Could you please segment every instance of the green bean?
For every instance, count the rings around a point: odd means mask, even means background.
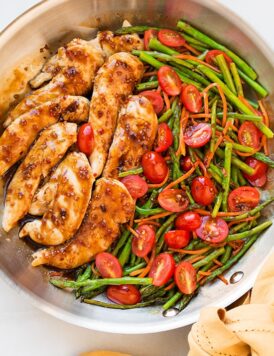
[[[234,156],[232,156],[231,160],[232,164],[236,166],[236,167],[240,169],[245,173],[249,175],[251,175],[255,172],[253,168],[252,168],[242,161]],[[219,148],[216,151],[216,155],[221,158],[223,159],[225,155],[223,151]]]
[[[240,186],[244,186],[247,185],[247,182],[242,174],[240,170],[238,170],[238,181]]]
[[[168,109],[165,113],[164,112],[158,120],[158,123],[160,123],[168,121],[168,119],[172,116],[173,112],[173,110],[172,109]]]
[[[272,225],[272,221],[265,221],[265,222],[253,228],[253,229],[242,232],[241,233],[228,235],[226,241],[233,241],[243,239],[254,235],[258,233],[260,233]]]
[[[223,51],[236,63],[238,67],[242,69],[244,73],[245,73],[251,78],[254,80],[258,77],[255,71],[242,59],[234,53],[208,36],[204,34],[185,22],[181,20],[177,23],[177,27],[184,32],[203,43],[212,48],[217,49]]]
[[[210,151],[213,152],[214,152],[215,141],[216,127],[216,112],[218,100],[215,100],[212,106],[211,113],[211,124],[212,134],[210,144]]]
[[[224,254],[225,250],[224,247],[222,247],[220,248],[215,250],[206,257],[203,259],[199,261],[194,263],[193,266],[194,268],[198,268],[207,264],[211,261],[217,258],[221,255]]]
[[[126,171],[122,172],[120,172],[118,176],[119,176],[119,178],[125,177],[129,175],[137,175],[142,173],[143,172],[143,168],[141,167],[140,167]]]
[[[100,287],[108,285],[122,285],[126,284],[141,285],[148,285],[152,284],[152,278],[147,278],[127,277],[124,277],[120,278],[110,278],[91,280],[90,279],[80,282],[61,279],[50,279],[50,283],[59,288],[70,288],[75,289],[81,287],[90,287],[90,290],[94,290],[99,288]]]
[[[146,209],[139,207],[138,208],[137,204],[135,208],[137,213],[143,216],[149,216],[165,212],[167,210],[165,210],[161,208],[154,208]]]
[[[142,262],[134,266],[130,267],[124,269],[123,275],[125,276],[130,274],[130,273],[142,268],[146,266],[146,263],[144,262]]]
[[[234,81],[236,87],[237,95],[240,96],[244,97],[243,88],[242,84],[236,64],[233,62],[231,63],[230,64],[230,70],[232,74]]]
[[[147,307],[154,304],[163,304],[166,300],[166,298],[156,298],[156,299],[131,305],[125,305],[112,303],[108,303],[92,299],[83,299],[83,303],[84,302],[88,304],[94,305],[107,308],[125,310],[139,308]]]
[[[216,60],[219,67],[223,75],[224,79],[225,82],[230,90],[235,94],[237,94],[237,93],[232,77],[228,66],[223,54],[221,54],[216,56]]]
[[[205,283],[212,281],[214,279],[228,269],[242,257],[256,240],[257,240],[258,236],[259,235],[255,235],[248,239],[248,240],[239,252],[239,253],[229,259],[226,264],[212,272],[212,274],[206,278]]]
[[[214,208],[211,215],[212,215],[213,218],[216,218],[217,214],[219,211],[221,204],[222,204],[223,194],[224,193],[220,192],[217,197],[214,207]]]
[[[139,26],[132,26],[122,27],[114,31],[114,32],[116,35],[133,34],[137,33],[138,34],[143,34],[146,30],[153,29],[158,30],[161,28],[157,27],[149,26],[145,25],[141,25]]]
[[[274,168],[274,161],[270,158],[261,152],[258,152],[253,155],[253,157],[254,157],[258,160],[259,160],[265,163],[271,167],[272,168]]]
[[[241,78],[253,89],[262,97],[266,97],[268,95],[268,91],[261,85],[257,82],[253,80],[243,72],[240,70],[238,71]]]
[[[198,69],[210,79],[214,82],[218,83],[222,88],[225,94],[229,101],[233,104],[241,111],[245,114],[252,115],[253,113],[231,90],[220,80],[212,70],[204,66],[198,66]],[[261,132],[268,138],[273,138],[274,135],[270,128],[267,127],[263,122],[259,122],[255,121],[254,123]]]
[[[152,89],[154,89],[158,87],[158,81],[156,80],[154,81],[150,81],[142,83],[137,84],[135,87],[136,90],[138,91],[142,91]]]
[[[124,266],[129,260],[131,253],[131,242],[132,244],[131,238],[128,238],[125,245],[118,258],[121,265],[122,266]]]
[[[236,221],[244,219],[255,215],[262,210],[268,205],[272,203],[274,201],[274,197],[273,197],[271,198],[270,198],[255,208],[249,211],[237,216],[229,217],[224,217],[224,220],[229,221]]]
[[[232,252],[232,247],[228,245],[226,246],[225,247],[225,252],[221,258],[220,262],[223,264],[227,263],[227,261],[228,261],[230,257]]]
[[[122,234],[117,244],[112,253],[114,256],[118,256],[117,255],[121,247],[124,246],[125,242],[126,242],[130,235],[130,232],[127,230],[125,230]]]
[[[254,114],[250,115],[248,114],[243,114],[231,112],[228,112],[227,115],[228,118],[236,118],[240,120],[247,121],[251,121],[256,122],[254,121],[261,122],[262,122],[262,117]],[[217,117],[223,118],[223,112],[219,112],[218,114],[217,112]]]
[[[163,306],[163,310],[167,310],[176,304],[177,301],[182,297],[182,293],[180,292],[178,292],[170,298]]]
[[[232,148],[232,144],[228,142],[228,143],[225,144],[225,151],[224,164],[224,168],[225,172],[224,177],[222,184],[223,190],[224,190],[223,195],[222,205],[223,211],[227,211],[227,200],[229,192],[230,182],[231,172],[231,168]]]

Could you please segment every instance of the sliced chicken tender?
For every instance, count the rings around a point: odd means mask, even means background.
[[[158,122],[156,114],[150,101],[144,97],[140,96],[131,96],[122,107],[119,114],[117,128],[116,128],[112,144],[110,148],[106,165],[103,174],[104,177],[118,178],[119,171],[125,171],[140,166],[141,159],[144,153],[152,148],[157,132]]]
[[[49,203],[47,211],[41,220],[35,220],[25,224],[19,234],[19,237],[30,236],[31,239],[40,244],[47,245],[58,245],[70,239],[78,229],[84,217],[90,199],[92,187],[94,180],[87,157],[82,153],[73,152],[67,156],[57,169],[48,183],[55,189],[54,199]]]
[[[42,178],[47,176],[51,168],[55,166],[64,155],[67,150],[77,139],[77,125],[72,123],[58,123],[48,128],[43,131],[37,141],[31,149],[23,162],[19,167],[11,181],[7,191],[2,224],[4,230],[7,231],[11,230],[21,218],[25,216],[29,210],[34,194],[37,189]]]
[[[44,264],[57,267],[63,269],[72,269],[90,261],[97,253],[104,251],[109,248],[111,244],[115,241],[120,234],[120,230],[119,225],[128,222],[134,213],[135,206],[134,201],[123,184],[117,180],[102,178],[97,181],[88,212],[80,228],[73,239],[61,246],[52,247],[48,249],[39,250],[33,255],[34,259],[32,263],[33,266]]]
[[[75,39],[66,46],[59,49],[55,58],[50,61],[50,65],[46,66],[46,72],[42,72],[41,76],[46,74],[53,77],[51,82],[27,96],[10,112],[4,124],[5,128],[12,123],[11,122],[21,115],[36,107],[38,105],[60,95],[85,95],[91,90],[94,79],[97,72],[104,62],[104,54],[97,42],[93,41],[88,42],[80,39]],[[41,77],[38,75],[35,79],[36,85],[41,84]]]
[[[134,56],[125,52],[121,52],[111,56],[103,66],[99,70],[95,80],[93,95],[91,101],[89,121],[93,128],[95,140],[94,148],[90,158],[93,175],[97,177],[101,175],[112,139],[116,125],[118,115],[121,105],[132,92],[136,84],[141,78],[143,74],[143,64]]]
[[[4,174],[9,168],[26,154],[28,149],[42,129],[55,123],[60,119],[67,121],[72,121],[79,122],[87,120],[89,112],[89,101],[84,97],[64,96],[44,104],[19,117],[5,130],[0,139],[0,176]]]

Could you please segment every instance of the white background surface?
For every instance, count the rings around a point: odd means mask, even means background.
[[[8,286],[1,280],[0,283],[0,354],[7,356],[49,356],[76,356],[81,352],[99,349],[107,349],[130,353],[136,356],[187,356],[187,335],[190,328],[184,328],[173,331],[148,335],[121,335],[96,332],[72,326],[47,315],[30,305],[28,301],[22,299]],[[221,0],[222,3],[236,12],[257,31],[274,50],[274,39],[273,16],[274,5],[273,0]],[[2,29],[18,15],[38,1],[34,0],[0,0],[0,29]]]

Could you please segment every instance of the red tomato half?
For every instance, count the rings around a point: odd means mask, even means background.
[[[175,262],[173,257],[171,254],[167,253],[160,253],[155,259],[152,265],[151,269],[149,273],[149,277],[153,279],[153,285],[158,286],[162,286],[168,282],[172,277],[174,273],[175,266]]]
[[[174,47],[179,47],[184,45],[185,44],[185,40],[178,32],[171,30],[167,29],[163,29],[158,32],[158,38],[161,43],[167,46]]]
[[[152,183],[156,183],[157,184],[163,182],[166,177],[168,173],[168,168],[167,164],[164,159],[159,153],[151,151],[145,153],[142,157],[142,165],[145,177]]]
[[[186,156],[182,158],[180,162],[181,168],[185,171],[189,171],[193,166],[193,164],[191,160],[190,156]]]
[[[143,257],[147,256],[149,252],[151,252],[156,240],[156,235],[154,229],[149,225],[140,225],[136,230],[136,231],[139,235],[139,237],[135,236],[133,237],[132,244],[132,250],[135,255],[139,257]]]
[[[149,43],[151,38],[156,37],[157,37],[158,31],[153,29],[150,29],[144,32],[144,46],[145,50],[148,50],[149,48]]]
[[[137,288],[135,286],[131,285],[115,285],[107,287],[107,291],[106,294],[108,299],[117,304],[132,305],[139,303],[141,300],[141,294]]]
[[[177,266],[175,270],[175,282],[180,291],[184,294],[190,294],[194,292],[196,288],[197,284],[197,276],[196,271],[192,264],[186,261],[182,262],[180,262]]]
[[[162,111],[164,106],[164,102],[162,97],[158,91],[148,90],[150,91],[144,91],[139,94],[139,95],[144,96],[150,101],[153,106],[155,113],[158,114]]]
[[[161,88],[166,94],[172,96],[176,96],[180,94],[182,85],[181,81],[178,75],[177,74],[171,67],[167,66],[162,66],[158,71],[158,81]]]
[[[167,124],[165,123],[160,123],[158,127],[157,146],[155,149],[156,152],[163,152],[165,151],[172,145],[173,141],[173,135],[171,130]]]
[[[260,194],[258,190],[255,188],[247,186],[243,186],[233,190],[229,195],[228,198],[228,202],[229,210],[232,211],[248,211],[256,207],[259,203],[260,198]]]
[[[205,60],[208,64],[213,65],[213,66],[216,65],[216,56],[223,54],[224,57],[228,65],[229,65],[233,62],[231,58],[224,52],[220,50],[212,50],[207,53]]]
[[[227,224],[223,219],[217,218],[213,218],[209,216],[206,216],[202,217],[202,222],[199,228],[197,229],[196,230],[196,234],[203,240],[207,241],[211,243],[219,243],[225,240],[228,235],[229,231],[228,225]]]
[[[190,235],[189,231],[181,230],[170,230],[172,231],[168,231],[164,236],[164,239],[169,248],[179,249],[184,247],[187,246],[190,240]]]
[[[195,230],[201,225],[201,221],[202,221],[200,216],[198,213],[190,211],[189,211],[182,214],[181,214],[176,218],[175,223],[176,228],[179,229],[190,231],[194,231]]]
[[[248,175],[245,173],[243,173],[244,177],[248,180],[250,184],[257,187],[261,187],[265,184],[267,179],[266,175],[268,168],[267,164],[264,163],[252,157],[248,157],[244,162],[255,170],[255,173],[252,175]]]
[[[203,146],[207,143],[208,143],[211,137],[212,133],[211,125],[206,123],[198,123],[200,124],[188,126],[185,131],[184,134],[184,140],[187,145],[193,148],[198,148]]]
[[[80,128],[78,132],[77,141],[77,143],[79,150],[87,155],[89,155],[91,154],[94,147],[94,134],[92,126],[88,123],[84,123]]]
[[[123,271],[122,273],[122,268],[119,261],[116,257],[111,254],[106,252],[103,252],[96,255],[95,262],[96,267],[103,278],[118,278],[122,277]]]
[[[238,132],[238,136],[239,142],[243,145],[256,149],[258,149],[260,145],[261,137],[261,133],[257,127],[251,122],[249,121],[245,121],[240,127]]]
[[[158,200],[158,202],[162,208],[168,211],[175,212],[180,212],[185,210],[189,204],[189,201],[187,196],[184,190],[178,189],[167,189],[159,193]]]
[[[121,179],[121,181],[126,187],[133,199],[137,199],[143,196],[147,193],[148,189],[148,186],[145,180],[139,176],[137,175],[129,175]]]
[[[190,84],[191,85],[186,85],[182,90],[181,96],[181,100],[186,109],[192,113],[198,113],[201,111],[202,105],[202,96],[201,94],[195,86]]]
[[[196,203],[206,206],[211,204],[214,200],[216,195],[216,188],[214,184],[211,179],[203,176],[199,176],[199,177],[194,178],[191,185],[191,192],[194,199]]]

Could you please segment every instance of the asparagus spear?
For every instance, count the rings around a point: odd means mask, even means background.
[[[198,268],[202,266],[206,265],[214,259],[218,258],[220,255],[224,254],[225,250],[224,247],[220,247],[222,248],[217,249],[208,255],[208,256],[201,260],[193,264],[194,269],[195,268]]]
[[[146,30],[153,29],[158,30],[161,28],[157,27],[143,25],[139,25],[141,26],[134,26],[122,27],[114,31],[115,34],[117,35],[132,34],[136,33],[137,34],[143,34]]]
[[[147,209],[142,207],[142,208],[137,206],[136,204],[136,208],[135,208],[137,213],[143,216],[148,216],[158,214],[164,212],[166,212],[167,211],[161,208],[147,208]]]
[[[221,258],[221,262],[222,264],[226,264],[230,257],[232,252],[232,247],[228,245],[226,246],[225,247],[225,252]]]
[[[135,88],[136,88],[137,91],[142,91],[147,90],[154,89],[158,87],[158,81],[156,80],[154,81],[150,81],[142,83],[137,84]]]
[[[182,293],[180,292],[178,292],[172,296],[163,306],[163,310],[167,310],[176,304],[178,300],[182,297]]]
[[[216,56],[216,60],[219,67],[223,75],[224,79],[225,82],[231,91],[235,94],[237,94],[237,93],[232,77],[228,66],[223,54],[219,54],[221,55]]]
[[[254,169],[249,166],[245,163],[236,157],[234,156],[232,156],[231,161],[233,165],[234,165],[249,175],[255,174],[254,173]],[[224,152],[219,148],[216,151],[217,156],[221,157],[219,158],[224,158],[225,156]]]
[[[245,73],[251,78],[254,80],[258,77],[255,71],[242,59],[230,50],[224,46],[220,44],[208,36],[199,31],[193,27],[182,20],[181,20],[177,23],[177,27],[184,32],[203,43],[204,43],[210,47],[216,49],[218,49],[226,53],[237,65]]]
[[[160,123],[168,121],[171,116],[172,116],[173,112],[173,110],[172,109],[168,109],[165,113],[161,115],[162,116],[158,119],[158,123]]]
[[[211,123],[212,135],[210,143],[210,151],[213,152],[214,150],[215,143],[216,125],[216,112],[218,100],[215,100],[212,106],[211,113]]]
[[[246,114],[242,114],[238,113],[228,112],[227,114],[228,118],[236,118],[240,120],[247,121],[255,121],[262,122],[262,117],[257,115],[251,114],[253,115]],[[218,114],[217,112],[217,117],[223,118],[223,114],[224,113],[220,112]]]
[[[257,152],[252,156],[259,160],[265,163],[271,167],[272,168],[274,168],[274,161],[270,158],[261,152]]]
[[[242,84],[236,64],[233,61],[230,65],[230,70],[232,74],[234,81],[236,87],[237,95],[240,96],[244,97],[243,88]]]
[[[123,172],[120,172],[119,174],[119,178],[125,177],[129,175],[137,175],[142,173],[143,172],[143,168],[141,167],[139,167],[137,168]]]
[[[250,77],[240,70],[238,70],[240,77],[253,89],[262,97],[266,97],[268,94],[267,90],[261,85],[255,81],[250,78]]]
[[[224,193],[220,192],[217,197],[213,210],[211,215],[212,215],[213,218],[216,218],[217,214],[219,211],[221,204],[222,204],[223,194]]]
[[[232,148],[232,144],[228,142],[225,146],[225,147],[224,168],[225,172],[224,178],[222,183],[223,191],[224,189],[223,196],[222,205],[223,211],[227,211],[227,201],[229,190],[230,184],[231,168]]]
[[[228,241],[233,241],[243,239],[256,234],[260,233],[272,225],[272,221],[267,221],[257,226],[250,230],[245,231],[237,234],[228,235],[227,240]]]
[[[115,248],[112,253],[115,257],[117,255],[122,246],[124,246],[125,243],[128,239],[130,235],[130,232],[127,230],[125,230],[121,236]]]
[[[130,309],[141,308],[146,307],[152,305],[159,304],[163,304],[166,300],[166,298],[156,298],[153,300],[148,301],[135,304],[131,305],[120,304],[108,303],[92,299],[86,299],[86,298],[82,301],[88,304],[94,305],[107,308],[115,309],[119,309],[123,310]]]

